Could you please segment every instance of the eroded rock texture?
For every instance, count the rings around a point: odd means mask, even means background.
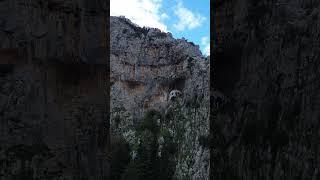
[[[221,1],[214,2],[214,9],[216,29],[216,44],[213,59],[212,89],[211,96],[212,102],[211,135],[211,179],[234,179],[271,180],[290,179],[313,180],[320,178],[319,141],[320,137],[319,106],[319,62],[320,9],[318,1],[309,0],[301,1],[278,0],[274,1],[263,0],[257,1],[249,0],[243,1],[237,0]]]
[[[0,117],[0,180],[28,180],[54,180],[63,179],[67,180],[84,179],[99,180],[108,179],[109,170],[108,149],[108,93],[107,50],[108,40],[107,33],[108,29],[106,16],[108,9],[105,1],[91,0],[69,0],[65,1],[57,0],[44,1],[40,0],[2,0],[0,4]]]
[[[209,166],[209,150],[199,144],[200,137],[206,138],[209,128],[209,61],[199,52],[199,47],[190,42],[182,39],[174,39],[170,33],[164,33],[157,29],[149,28],[142,28],[135,25],[125,18],[119,17],[111,17],[111,31],[110,35],[111,39],[111,51],[110,55],[111,63],[111,109],[111,131],[114,136],[122,136],[129,145],[131,149],[132,161],[136,161],[135,157],[141,146],[141,142],[148,135],[140,135],[151,133],[137,128],[142,123],[148,123],[153,119],[148,120],[149,116],[144,117],[145,113],[153,109],[160,113],[156,122],[155,127],[159,128],[159,132],[154,133],[149,140],[155,137],[159,145],[156,159],[160,161],[166,151],[160,150],[168,145],[166,143],[172,139],[177,151],[171,159],[174,159],[174,177],[180,179],[207,179]],[[175,98],[169,99],[170,92],[182,92]],[[151,177],[143,177],[146,179]]]

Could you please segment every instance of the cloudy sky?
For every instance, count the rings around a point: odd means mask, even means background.
[[[210,55],[210,45],[209,41],[210,37],[210,0],[137,0],[111,0],[110,3],[111,6],[110,11],[111,16],[118,16],[122,15],[133,21],[135,23],[141,26],[154,27],[158,28],[166,32],[171,32],[175,38],[185,38],[189,41],[191,41],[200,46],[200,50],[206,55]]]

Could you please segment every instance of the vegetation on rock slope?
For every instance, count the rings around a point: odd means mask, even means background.
[[[203,128],[200,124],[205,124],[202,122],[196,122],[200,119],[206,120],[205,111],[198,108],[202,107],[194,97],[184,103],[181,98],[174,101],[163,111],[157,111],[153,109],[146,112],[144,116],[133,129],[123,129],[122,134],[118,134],[122,139],[126,146],[121,146],[125,149],[116,149],[120,152],[127,154],[123,156],[131,155],[131,160],[125,164],[120,164],[123,157],[114,156],[114,158],[120,158],[118,162],[117,160],[112,161],[111,167],[122,167],[121,171],[116,172],[122,172],[121,179],[126,179],[134,177],[138,179],[191,179],[196,173],[200,178],[201,174],[195,170],[202,168],[197,167],[198,164],[205,164],[209,157],[204,155],[208,152],[207,145],[208,143],[205,129],[201,130],[196,130],[193,128]],[[119,121],[126,121],[129,119],[123,119]],[[117,119],[117,115],[112,116]],[[194,132],[201,132],[201,134]],[[204,159],[200,158],[207,157]],[[127,147],[129,147],[129,152]]]

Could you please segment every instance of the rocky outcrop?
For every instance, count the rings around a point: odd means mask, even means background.
[[[319,169],[320,165],[319,152],[319,109],[318,105],[319,81],[319,2],[310,0],[304,1],[288,1],[284,0],[269,1],[265,0],[259,1],[250,1],[227,0],[223,1],[217,1],[214,8],[216,29],[216,45],[213,54],[212,88],[211,97],[212,101],[211,135],[211,179],[271,179],[275,180],[282,179],[320,179]]]
[[[145,109],[152,108],[159,108],[166,104],[169,97],[169,92],[175,89],[180,90],[186,96],[198,93],[203,90],[203,87],[197,88],[195,86],[203,86],[204,82],[203,75],[197,78],[194,73],[204,73],[208,65],[202,56],[198,46],[184,40],[175,40],[169,33],[167,34],[156,29],[141,28],[131,23],[128,19],[111,17],[111,52],[110,56],[111,60],[111,82],[113,83],[112,90],[114,102],[122,101],[125,106],[126,110],[130,111],[137,118],[141,118]],[[197,67],[193,65],[198,60]]]
[[[172,90],[171,92],[170,90],[169,96],[169,100],[174,100],[179,97],[181,97],[182,93],[178,90]]]
[[[65,1],[57,0],[42,1],[38,0],[2,0],[0,4],[0,104],[0,179],[6,180],[23,179],[90,179],[94,180],[103,179],[108,179],[109,170],[108,149],[108,95],[106,81],[108,85],[107,59],[108,31],[105,1],[91,0],[69,0]]]
[[[199,142],[199,138],[208,134],[209,122],[208,116],[209,112],[209,62],[201,53],[198,46],[183,39],[174,39],[170,33],[164,33],[157,29],[139,27],[123,17],[111,17],[111,31],[110,35],[111,39],[110,44],[111,51],[110,55],[111,71],[111,133],[115,136],[122,136],[130,144],[133,162],[140,145],[140,140],[144,139],[137,128],[142,121],[144,114],[151,110],[156,110],[162,115],[159,117],[157,126],[160,132],[155,135],[159,143],[159,159],[162,153],[161,148],[167,139],[173,138],[178,150],[174,156],[176,164],[174,171],[175,177],[179,179],[205,179],[208,177],[209,159],[209,154],[208,149],[202,147]],[[181,95],[177,99],[170,101],[170,92],[181,92]],[[143,121],[148,121],[145,117]]]

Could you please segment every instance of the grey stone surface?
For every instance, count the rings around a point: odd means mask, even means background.
[[[174,100],[174,99],[179,97],[183,94],[178,90],[174,89],[175,90],[170,91],[169,96],[169,100]]]
[[[111,49],[110,57],[111,69],[111,133],[115,136],[123,136],[130,145],[132,149],[132,154],[135,154],[135,148],[139,143],[139,138],[136,134],[135,128],[147,110],[154,109],[168,116],[172,113],[172,118],[166,118],[160,124],[161,129],[169,132],[179,146],[175,159],[177,163],[175,173],[175,177],[179,179],[207,179],[209,167],[209,153],[208,149],[201,147],[198,140],[200,136],[206,136],[209,132],[209,62],[201,53],[198,46],[183,39],[174,39],[170,33],[164,33],[157,29],[143,28],[134,24],[124,17],[111,17],[111,31],[110,35],[111,39],[110,43]],[[177,101],[169,101],[169,93],[174,90],[181,92],[181,98]],[[160,143],[163,137],[159,137]],[[161,154],[160,148],[158,153]]]
[[[180,90],[186,96],[191,96],[195,94],[209,95],[203,93],[208,93],[207,82],[208,78],[205,74],[209,68],[209,62],[205,60],[200,51],[198,46],[184,40],[172,38],[171,34],[167,34],[157,29],[150,29],[138,27],[125,18],[111,17],[111,31],[110,35],[111,39],[111,52],[110,56],[111,70],[112,93],[113,102],[121,102],[124,106],[124,108],[132,113],[138,113],[135,117],[140,118],[145,109],[152,108],[159,108],[164,106],[168,101],[170,91],[175,89]]]

